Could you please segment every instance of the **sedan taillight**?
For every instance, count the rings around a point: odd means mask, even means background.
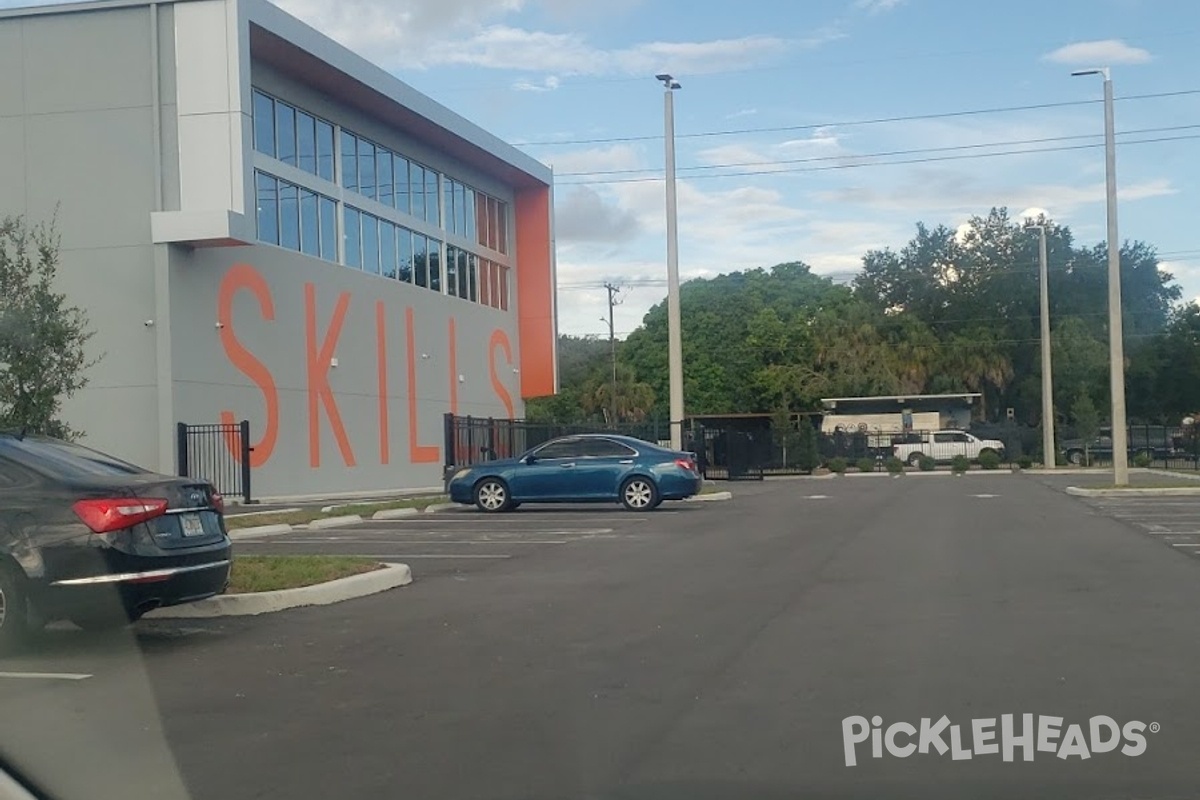
[[[225,510],[225,505],[223,496],[218,492],[214,490],[211,494],[211,501],[212,505],[217,511],[219,513],[223,514]]]
[[[675,465],[685,470],[695,472],[697,468],[692,460],[680,458],[675,460]]]
[[[89,529],[98,534],[107,533],[128,528],[166,514],[169,502],[164,499],[112,498],[97,498],[77,501],[73,506],[73,510]]]

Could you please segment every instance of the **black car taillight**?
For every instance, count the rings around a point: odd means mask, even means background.
[[[73,506],[73,510],[89,529],[98,534],[107,533],[128,528],[166,514],[168,503],[167,499],[109,498],[96,498],[77,501]]]

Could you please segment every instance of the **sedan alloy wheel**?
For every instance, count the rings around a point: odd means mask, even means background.
[[[658,493],[654,483],[646,478],[636,477],[627,481],[622,487],[621,496],[622,503],[627,509],[635,511],[646,511],[655,508],[658,504]]]
[[[497,513],[507,510],[510,506],[510,499],[507,486],[501,481],[496,479],[485,479],[475,487],[475,504],[482,511],[486,513]]]

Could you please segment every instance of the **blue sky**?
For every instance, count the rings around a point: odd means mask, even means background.
[[[1104,237],[1103,150],[1097,147],[1049,152],[1045,149],[1102,144],[1102,106],[1100,79],[1069,77],[1073,68],[1108,65],[1113,71],[1119,140],[1177,139],[1118,147],[1121,236],[1154,243],[1190,298],[1200,297],[1200,228],[1197,224],[1200,141],[1200,134],[1200,93],[1126,100],[1121,97],[1200,90],[1200,5],[1182,0],[1013,0],[1000,4],[946,0],[795,0],[787,2],[693,0],[276,0],[278,4],[465,116],[515,144],[555,168],[561,331],[576,334],[606,333],[604,280],[630,284],[617,315],[617,332],[628,333],[665,293],[662,89],[652,75],[670,71],[684,86],[676,95],[681,273],[687,278],[799,259],[844,281],[867,249],[905,244],[917,221],[955,226],[995,205],[1044,209],[1089,245]],[[856,125],[858,121],[1045,104],[1039,109]],[[887,165],[880,162],[949,157],[956,159]],[[911,150],[928,151],[880,158],[865,155]],[[996,151],[1022,151],[1017,156],[973,157]]]

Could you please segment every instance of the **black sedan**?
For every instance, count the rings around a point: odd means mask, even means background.
[[[20,640],[24,634],[52,620],[67,619],[88,630],[122,626],[155,608],[193,601],[221,593],[227,584],[231,560],[231,544],[224,526],[222,498],[209,483],[153,473],[90,449],[58,439],[0,432],[0,651]]]

